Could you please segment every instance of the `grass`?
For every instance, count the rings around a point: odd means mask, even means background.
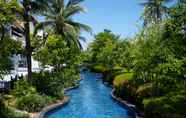
[[[125,72],[129,72],[127,70],[122,67],[117,65],[111,68],[106,67],[100,64],[96,64],[92,66],[92,68],[94,71],[101,72],[109,71],[120,72],[120,73],[123,72],[121,73]]]
[[[132,79],[133,75],[133,73],[124,73],[119,75],[118,75],[115,77],[113,82],[114,86],[117,86],[123,83],[124,81]]]
[[[111,84],[113,83],[114,86],[117,86],[123,83],[124,81],[132,79],[133,75],[133,74],[132,70],[127,70],[126,68],[119,66],[115,65],[117,66],[115,66],[111,69],[108,68],[103,66],[104,65],[96,64],[92,66],[92,68],[94,72],[98,72],[103,73],[109,71],[107,72],[111,74],[111,75],[110,77],[114,79],[111,79]]]

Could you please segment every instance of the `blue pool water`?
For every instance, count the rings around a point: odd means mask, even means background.
[[[88,72],[83,72],[82,71],[81,76],[85,79],[80,82],[80,87],[77,89],[72,90],[67,93],[70,98],[70,102],[66,105],[58,109],[53,111],[46,114],[45,118],[134,118],[134,114],[130,111],[124,106],[120,104],[111,98],[110,93],[112,89],[109,87],[103,84],[101,80],[101,75],[93,73],[91,73],[87,71]]]

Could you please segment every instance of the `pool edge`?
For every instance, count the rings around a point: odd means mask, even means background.
[[[40,113],[38,118],[44,118],[46,114],[53,110],[58,109],[58,108],[63,106],[67,104],[69,102],[70,98],[66,96],[65,96],[63,100],[64,101],[62,101],[59,103],[53,104],[48,106],[44,108],[43,109]],[[82,82],[83,78],[82,76],[80,79],[76,81],[76,85],[72,87],[66,88],[65,87],[64,91],[67,92],[71,90],[76,89],[80,86],[79,82],[80,83],[81,80]]]
[[[135,113],[135,118],[143,118],[142,114],[144,114],[136,108],[135,105],[132,104],[127,102],[127,101],[124,100],[114,95],[115,89],[112,89],[111,93],[110,94],[113,99],[121,103],[127,107],[127,108]]]
[[[53,104],[48,106],[44,108],[43,109],[40,113],[38,118],[44,118],[47,113],[55,109],[59,109],[58,108],[63,106],[69,102],[69,97],[65,96],[63,100],[59,103]]]

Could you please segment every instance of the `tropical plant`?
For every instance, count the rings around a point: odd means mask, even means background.
[[[167,15],[168,11],[168,7],[164,4],[171,1],[172,0],[170,0],[146,0],[146,2],[140,4],[143,5],[145,7],[144,10],[142,17],[144,20],[144,25],[146,25],[150,23],[150,24],[153,23],[157,24],[161,22],[164,16]]]
[[[62,36],[65,41],[67,42],[68,46],[70,46],[72,44],[76,46],[78,48],[82,48],[81,44],[79,40],[79,39],[83,39],[84,41],[84,38],[80,36],[80,31],[83,30],[89,32],[91,32],[91,28],[88,26],[84,24],[77,22],[72,19],[75,15],[85,11],[85,9],[79,4],[84,0],[69,0],[67,4],[65,4],[64,0],[50,0],[52,1],[48,1],[48,5],[46,10],[43,14],[44,17],[45,15],[46,21],[39,23],[36,28],[35,33],[40,29],[42,29],[45,27],[49,27],[53,29],[53,33],[57,34]]]
[[[40,62],[43,67],[50,66],[54,67],[54,70],[59,71],[65,67],[68,66],[73,66],[80,63],[81,61],[81,52],[77,51],[77,49],[72,46],[70,47],[67,46],[67,44],[64,39],[61,35],[54,35],[55,34],[48,36],[48,37],[44,45],[39,48],[34,54],[34,58]]]
[[[8,2],[5,0],[0,0],[0,36],[1,36],[0,40],[4,40],[2,39],[6,38],[4,37],[10,33],[7,33],[7,26],[12,23],[15,19],[16,17],[16,13],[15,15],[14,10],[16,10],[20,7],[19,6],[17,2],[17,0],[12,0]]]
[[[103,66],[112,67],[114,64],[113,55],[114,55],[113,50],[115,49],[117,41],[119,40],[119,36],[118,36],[114,34],[109,30],[104,30],[104,32],[98,33],[95,37],[95,38],[94,42],[91,43],[89,49],[88,49],[91,53],[90,57],[90,61],[93,63],[102,64]]]
[[[23,25],[21,25],[17,28],[20,29],[21,29],[23,34],[22,34],[25,38],[26,45],[25,47],[25,51],[27,62],[28,79],[28,80],[31,84],[32,76],[32,65],[31,58],[33,50],[32,50],[30,38],[30,24],[32,21],[34,25],[37,22],[35,17],[34,16],[35,13],[36,15],[40,13],[44,10],[46,9],[46,1],[42,0],[23,0],[19,2],[21,3],[20,5],[20,9],[14,11],[17,16],[17,20],[19,20],[19,22],[23,22]]]
[[[15,85],[14,90],[11,91],[11,92],[15,97],[19,97],[24,96],[31,94],[36,94],[36,89],[32,86],[25,80],[20,80],[16,82]]]
[[[163,118],[184,118],[186,115],[186,110],[184,106],[186,102],[186,100],[185,95],[171,95],[173,96],[168,96],[152,99],[150,99],[144,100],[145,116],[145,118],[150,118],[148,117],[154,118],[158,118],[156,117]]]
[[[68,60],[67,58],[69,53],[69,48],[68,48],[66,43],[60,35],[50,35],[47,40],[44,46],[41,47],[35,54],[35,56],[34,56],[36,60],[40,61],[43,66],[48,66],[48,65],[52,66],[57,70],[59,70],[65,62],[66,64]]]
[[[8,2],[4,0],[0,0],[0,79],[2,79],[2,76],[9,73],[9,72],[12,68],[12,61],[10,60],[10,56],[19,52],[22,50],[20,42],[12,40],[10,37],[8,30],[7,32],[8,28],[7,27],[15,20],[16,16],[13,11],[19,9],[19,6],[16,0],[12,0]]]
[[[3,118],[30,118],[29,114],[17,112],[13,109],[6,107],[2,107],[1,105],[0,112],[0,116]]]
[[[5,36],[4,36],[3,40],[0,40],[0,79],[4,78],[3,77],[3,75],[5,75],[9,73],[11,69],[13,69],[12,59],[11,61],[10,57],[14,54],[16,54],[22,52],[21,42],[17,41],[16,41],[12,39],[7,35]]]
[[[186,11],[186,4],[185,0],[179,0],[177,3],[176,1],[174,6],[167,8],[165,3],[170,2],[167,0],[148,0],[145,4],[144,19],[148,26],[142,28],[138,34],[132,39],[127,42],[118,40],[112,42],[111,35],[107,32],[103,32],[98,34],[88,50],[89,56],[88,54],[89,60],[88,62],[92,64],[92,70],[96,70],[103,73],[103,75],[107,74],[109,76],[103,76],[103,80],[112,80],[115,76],[115,79],[113,83],[115,88],[115,92],[114,94],[123,99],[134,103],[145,111],[145,117],[172,118],[185,118],[185,105],[186,67],[186,50],[185,46],[186,42],[186,19],[185,15]],[[129,69],[133,74],[133,77],[127,78],[123,70]],[[114,67],[108,68],[110,67],[106,65],[114,65],[120,66],[120,73],[114,71]],[[169,17],[165,17],[165,15],[169,15]],[[166,11],[169,10],[169,13]]]
[[[24,96],[18,98],[16,101],[16,107],[21,110],[24,110],[30,112],[37,112],[41,110],[43,110],[41,109],[47,105],[47,104],[51,103],[52,99],[51,98],[47,96],[43,96],[36,94],[32,94]]]
[[[60,77],[58,73],[52,73],[52,74],[48,72],[43,72],[41,73],[34,73],[33,76],[33,86],[35,86],[37,91],[37,92],[42,93],[49,96],[54,97],[61,99],[63,98],[64,94],[63,90],[64,88],[63,82],[65,78],[61,76]]]

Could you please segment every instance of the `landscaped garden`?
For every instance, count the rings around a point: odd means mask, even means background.
[[[13,55],[20,54],[26,54],[27,62],[28,66],[28,76],[22,76],[15,80],[11,82],[11,88],[7,91],[1,91],[1,106],[0,117],[5,118],[28,118],[30,113],[34,113],[42,111],[43,108],[52,104],[62,102],[65,96],[64,93],[64,89],[69,87],[76,86],[76,81],[80,79],[79,69],[78,64],[80,64],[82,56],[81,55],[81,46],[78,39],[80,30],[91,31],[91,29],[87,25],[79,23],[68,18],[84,10],[78,5],[80,1],[69,1],[68,7],[63,5],[64,0],[50,1],[29,1],[25,0],[20,3],[16,0],[12,0],[8,2],[1,0],[0,3],[1,12],[0,13],[1,28],[0,53],[0,62],[1,76],[3,80],[3,75],[8,74],[14,66],[9,57]],[[6,28],[10,25],[14,25],[17,29],[13,32],[19,33],[25,37],[25,42],[26,48],[24,50],[24,45],[22,45],[22,41],[13,39],[9,32]],[[30,62],[31,56],[40,63],[41,67],[40,72],[31,72],[31,68],[32,66]],[[46,20],[42,22],[38,22],[34,17],[36,15],[42,15]],[[34,32],[30,31],[31,27],[27,24],[33,23],[35,28],[34,27]],[[48,32],[42,34],[42,38],[37,35],[39,31]],[[61,9],[65,9],[64,13],[67,15],[63,16],[61,12]],[[49,70],[45,70],[49,67],[53,68]],[[23,23],[27,22],[23,25],[16,23]],[[61,22],[62,19],[67,19],[63,22]],[[19,30],[24,31],[23,35]]]
[[[106,82],[114,87],[114,94],[118,97],[133,104],[135,104],[137,109],[144,112],[144,117],[149,118],[183,118],[186,116],[185,111],[186,96],[185,73],[185,24],[185,14],[184,16],[186,6],[185,2],[178,2],[178,3],[169,8],[166,8],[170,11],[168,13],[161,11],[157,12],[150,9],[151,3],[148,8],[154,15],[161,14],[159,17],[151,17],[148,11],[144,11],[143,17],[144,19],[144,26],[137,35],[133,38],[126,39],[124,40],[117,35],[108,30],[102,32],[97,34],[94,41],[90,45],[87,51],[87,61],[85,61],[89,63],[89,68],[94,72],[98,72],[103,73],[103,81]],[[169,16],[167,19],[162,16],[165,14]]]
[[[176,0],[172,2],[168,0],[142,0],[140,5],[144,8],[141,15],[141,22],[140,27],[135,35],[127,38],[113,32],[109,29],[105,29],[101,32],[97,32],[93,37],[93,40],[87,45],[87,49],[83,50],[82,42],[86,39],[83,35],[83,31],[92,34],[92,29],[85,23],[74,20],[76,15],[85,11],[81,0],[0,0],[0,82],[6,82],[9,86],[0,85],[0,118],[39,118],[40,115],[44,118],[68,118],[72,117],[77,118],[124,118],[142,117],[147,118],[186,118],[186,0]],[[17,55],[23,55],[20,57],[25,57],[27,74],[19,76],[17,66],[15,60]],[[33,71],[33,59],[39,63],[39,71]],[[59,108],[47,110],[45,109],[51,106],[58,106],[60,104]],[[6,75],[11,75],[10,82],[5,81]],[[67,105],[61,107],[66,101]],[[14,71],[17,75],[12,76]]]

